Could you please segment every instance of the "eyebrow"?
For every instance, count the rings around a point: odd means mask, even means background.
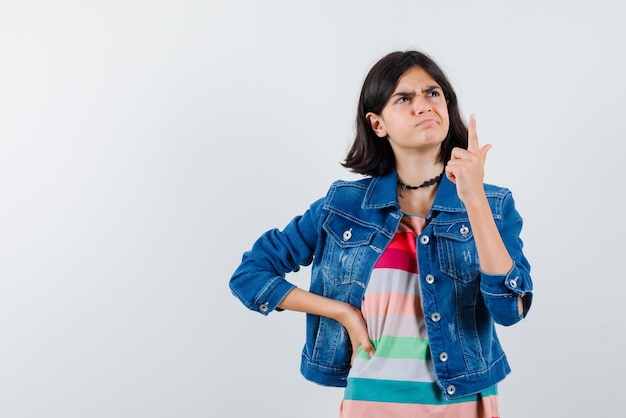
[[[410,97],[414,95],[414,91],[398,91],[391,96],[391,98],[396,97],[403,97],[407,96]],[[439,86],[429,86],[421,90],[422,93],[429,93],[435,90],[444,90]]]
[[[444,90],[439,86],[430,86],[422,90],[422,93],[427,93],[431,92],[435,90]]]

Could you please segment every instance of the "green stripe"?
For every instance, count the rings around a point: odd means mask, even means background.
[[[376,351],[375,356],[378,357],[402,359],[411,359],[430,360],[431,358],[427,339],[411,337],[404,337],[384,336],[379,340],[371,341]],[[369,357],[360,346],[357,352],[357,357],[369,359]]]
[[[367,379],[359,378],[348,378],[348,384],[344,394],[345,399],[350,400],[378,402],[388,402],[410,404],[427,404],[434,405],[469,402],[474,402],[481,398],[493,395],[497,395],[497,387],[495,386],[479,393],[451,400],[445,400],[441,391],[434,382],[413,382],[386,380]]]

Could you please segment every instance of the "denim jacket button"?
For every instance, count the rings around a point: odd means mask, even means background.
[[[439,322],[441,318],[441,315],[438,313],[436,312],[431,315],[432,322]]]
[[[343,240],[346,241],[350,240],[352,236],[352,229],[348,230],[343,233]]]
[[[446,390],[449,395],[453,395],[456,391],[456,387],[453,385],[449,385]]]
[[[445,352],[441,352],[443,353],[440,353],[439,357],[440,361],[445,362],[448,360],[448,354]]]
[[[463,225],[459,230],[460,234],[464,236],[468,235],[469,231],[469,228],[467,226]]]
[[[262,312],[267,312],[268,310],[269,305],[268,302],[262,303],[264,304],[259,305],[259,310]]]
[[[426,235],[420,237],[420,243],[423,244],[428,244],[429,242],[429,237]]]
[[[516,288],[517,287],[517,283],[518,277],[513,278],[515,279],[510,280],[510,282],[509,283],[512,288]]]
[[[435,280],[434,276],[431,274],[429,274],[425,276],[425,280],[427,284],[433,284]]]

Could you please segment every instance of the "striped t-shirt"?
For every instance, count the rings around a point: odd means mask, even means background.
[[[425,226],[425,218],[405,215],[395,236],[376,264],[369,281],[362,303],[362,312],[368,328],[370,338],[376,351],[371,359],[360,347],[357,352],[348,379],[340,411],[341,418],[402,418],[419,417],[442,418],[495,418],[499,417],[496,387],[474,395],[452,400],[445,400],[436,382],[428,342],[420,293],[416,248],[416,239]]]

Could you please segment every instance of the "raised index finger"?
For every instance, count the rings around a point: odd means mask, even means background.
[[[474,114],[471,114],[469,119],[468,138],[468,151],[475,152],[479,152],[479,145],[477,136],[476,123],[476,118]]]

